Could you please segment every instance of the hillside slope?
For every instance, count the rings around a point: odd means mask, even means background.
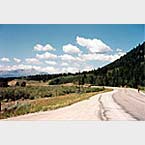
[[[133,49],[125,55],[119,59],[112,63],[94,72],[97,77],[99,76],[103,79],[100,79],[101,83],[105,85],[117,86],[122,85],[128,85],[132,87],[137,87],[137,85],[145,86],[145,62],[144,58],[145,52],[145,41],[142,45],[138,45],[137,47]]]
[[[50,84],[58,84],[67,83],[71,82],[78,83],[82,84],[87,83],[95,85],[115,86],[122,86],[126,85],[132,87],[137,87],[138,85],[145,86],[145,41],[144,43],[140,45],[140,44],[135,48],[134,48],[129,52],[125,55],[123,56],[119,59],[111,63],[110,64],[96,70],[93,70],[88,72],[84,72],[80,74],[79,74],[64,76],[59,77],[52,80],[51,80]]]

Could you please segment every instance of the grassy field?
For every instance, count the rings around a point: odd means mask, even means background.
[[[21,87],[17,87],[3,88],[1,91],[1,93],[5,94],[5,98],[3,98],[2,103],[2,109],[0,119],[6,118],[21,115],[35,112],[42,111],[51,110],[70,105],[77,102],[87,99],[88,99],[92,96],[101,92],[111,91],[110,89],[98,88],[85,88],[81,87],[80,91],[78,93],[78,87],[76,86],[61,86],[57,85],[59,86],[39,86],[35,87],[33,86]],[[18,99],[15,98],[15,100],[11,99],[17,96],[18,93],[19,95],[21,91],[22,96]],[[26,94],[29,96],[27,99],[22,97],[25,93]],[[9,100],[8,94],[9,95],[12,95]]]
[[[21,99],[29,99],[33,100],[34,99],[43,98],[54,97],[63,95],[72,93],[76,93],[80,92],[81,93],[85,93],[101,91],[104,89],[102,88],[92,88],[88,87],[88,88],[80,86],[81,87],[75,86],[66,86],[55,85],[51,86],[33,86],[19,87],[21,86],[14,87],[0,88],[0,96],[3,96],[0,98],[4,101],[3,102],[15,101]]]

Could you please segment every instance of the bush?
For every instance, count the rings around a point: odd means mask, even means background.
[[[46,98],[52,97],[52,93],[49,93],[43,96]]]
[[[30,96],[29,98],[30,100],[34,100],[36,98],[34,96]]]
[[[16,82],[15,86],[20,86],[19,82]]]
[[[81,85],[80,89],[76,86],[44,86],[30,86],[22,87],[18,86],[16,87],[12,87],[4,88],[0,89],[0,92],[1,100],[8,101],[14,101],[22,99],[30,99],[32,100],[36,98],[44,98],[66,95],[64,94],[79,93],[83,93],[96,92],[104,90],[103,88],[93,88],[87,87],[89,88],[83,87]]]
[[[84,91],[87,93],[91,92],[95,92],[102,91],[106,88],[86,88]]]
[[[21,87],[25,87],[26,86],[26,82],[22,82],[21,85]]]
[[[26,90],[19,88],[19,90],[16,86],[16,88],[10,88],[4,89],[1,91],[0,92],[1,97],[2,95],[3,100],[9,101],[9,100],[13,101],[21,99],[29,99],[30,95]]]

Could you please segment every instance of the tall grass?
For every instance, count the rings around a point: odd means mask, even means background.
[[[2,105],[1,119],[25,114],[41,111],[43,111],[55,109],[62,107],[67,106],[85,99],[87,99],[96,94],[103,91],[109,91],[111,90],[106,90],[103,88],[81,88],[79,93],[75,93],[78,92],[78,87],[76,86],[54,86],[42,87],[37,86],[37,87],[27,86],[29,87],[21,88],[22,87],[5,88],[1,89],[2,92],[8,95],[15,95],[22,91],[24,93],[29,94],[29,99],[19,99],[16,101],[4,99],[3,98]],[[31,97],[34,97],[32,100]],[[52,94],[51,95],[51,96],[48,95]]]
[[[61,86],[57,85],[59,86],[35,86],[17,87],[0,88],[0,92],[1,100],[5,101],[6,102],[11,101],[15,101],[21,99],[33,99],[42,98],[53,97],[67,94],[81,92],[81,93],[86,92],[93,92],[102,90],[102,88],[82,88],[84,87],[79,88],[78,86]]]

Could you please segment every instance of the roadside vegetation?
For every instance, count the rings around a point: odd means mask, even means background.
[[[79,86],[75,85],[71,86],[64,86],[57,85],[53,86],[28,86],[24,87],[18,86],[14,87],[0,88],[1,108],[1,114],[0,119],[16,116],[34,112],[50,110],[55,109],[73,104],[74,103],[81,101],[85,99],[89,99],[92,96],[98,93],[106,91],[110,91],[109,89],[99,88],[95,88]]]
[[[143,91],[145,94],[145,87],[140,87],[141,91]]]

